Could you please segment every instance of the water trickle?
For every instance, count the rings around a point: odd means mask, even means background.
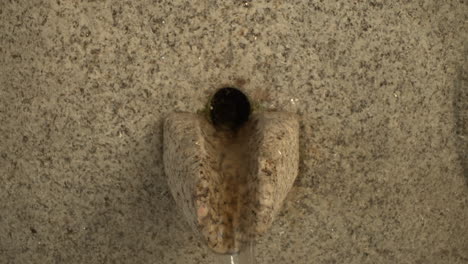
[[[217,263],[224,264],[256,264],[255,255],[255,251],[254,242],[249,242],[238,254],[228,255],[218,255]]]

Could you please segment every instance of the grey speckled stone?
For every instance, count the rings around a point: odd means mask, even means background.
[[[269,233],[259,240],[256,252],[259,263],[382,263],[466,263],[468,259],[468,239],[467,134],[467,73],[468,5],[463,1],[367,1],[363,3],[348,3],[344,1],[152,1],[55,1],[0,1],[0,263],[213,263],[213,256],[193,235],[175,207],[167,186],[162,163],[162,119],[173,111],[194,112],[205,105],[208,91],[226,84],[242,83],[250,93],[261,91],[264,106],[297,112],[301,115],[300,170],[292,192]]]

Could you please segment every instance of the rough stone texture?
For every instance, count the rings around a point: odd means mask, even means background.
[[[282,211],[269,232],[257,242],[258,263],[466,263],[468,259],[468,199],[466,150],[468,6],[465,1],[297,1],[179,1],[13,1],[4,0],[0,5],[0,263],[213,263],[213,255],[194,236],[175,207],[163,172],[162,155],[162,119],[173,111],[195,112],[206,104],[208,90],[227,84],[244,83],[248,93],[257,92],[265,97],[264,106],[299,112],[301,116],[299,175]]]
[[[204,115],[185,113],[171,114],[164,122],[164,152],[163,156],[165,172],[168,178],[169,188],[179,208],[192,229],[202,238],[213,251],[223,254],[239,253],[244,245],[267,231],[278,213],[298,174],[299,152],[299,125],[296,115],[282,112],[254,112],[247,123],[235,132],[214,127]]]

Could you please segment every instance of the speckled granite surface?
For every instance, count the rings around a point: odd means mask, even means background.
[[[206,103],[207,91],[223,85],[241,83],[251,92],[262,91],[267,106],[297,112],[301,115],[301,160],[299,176],[274,227],[257,245],[257,263],[468,263],[467,102],[468,7],[465,1],[373,1],[357,4],[332,1],[99,1],[0,1],[0,263],[214,263],[213,255],[194,238],[170,196],[162,165],[162,118],[172,111],[196,111]]]

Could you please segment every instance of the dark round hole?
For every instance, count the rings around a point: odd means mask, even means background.
[[[211,100],[210,105],[210,111],[211,119],[214,125],[221,128],[225,129],[236,130],[241,126],[248,120],[251,109],[250,103],[248,97],[244,93],[239,90],[235,88],[227,87],[218,90],[214,95]]]

